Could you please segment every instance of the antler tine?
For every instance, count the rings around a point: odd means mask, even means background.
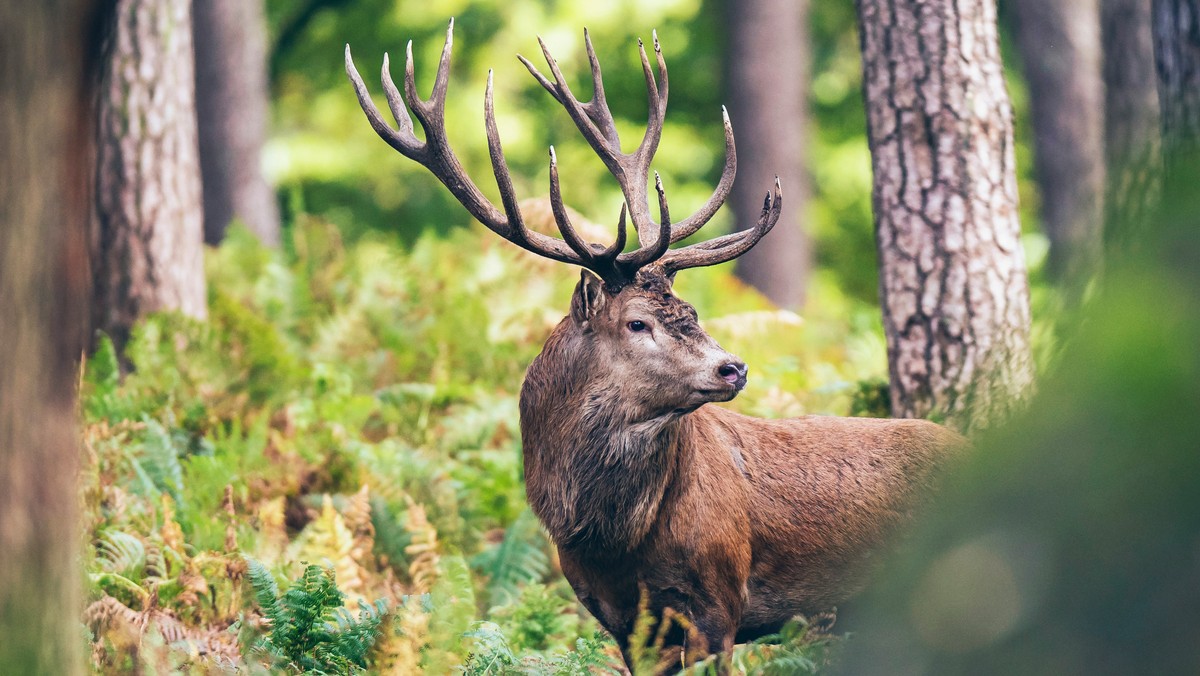
[[[412,49],[412,43],[410,39],[406,45],[406,53],[404,87],[403,91],[405,100],[420,123],[424,126],[428,119],[426,106],[416,91],[414,59]]]
[[[407,130],[401,123],[401,132],[394,130],[387,124],[371,99],[369,92],[354,64],[349,43],[345,48],[345,67],[361,107],[365,114],[371,126],[382,139],[403,155],[412,159],[422,150],[424,144],[419,141],[411,132],[411,120]]]
[[[446,36],[435,79],[435,83],[429,99],[433,110],[439,118],[444,117],[445,100],[447,92],[450,68],[450,62],[453,40],[453,29],[454,19],[450,18]]]
[[[590,38],[590,34],[587,28],[584,29],[585,46],[589,62],[593,84],[593,100],[582,106],[589,117],[594,122],[610,145],[619,151],[620,147],[620,141],[613,117],[606,101],[600,65]]]
[[[679,249],[668,251],[659,262],[669,275],[683,269],[714,265],[734,259],[743,254],[760,241],[777,223],[781,213],[782,203],[782,194],[780,181],[776,176],[774,188],[774,194],[767,192],[760,216],[754,228],[727,235]]]
[[[665,117],[668,94],[668,85],[667,70],[656,31],[652,31],[652,36],[658,71],[658,82],[656,83],[642,40],[638,40],[639,52],[647,87],[648,107],[648,119],[646,132],[636,153],[647,168],[656,151],[661,138]]]
[[[614,176],[620,176],[624,170],[620,158],[621,154],[619,146],[613,146],[582,103],[572,93],[556,61],[542,38],[538,37],[538,42],[554,80],[553,83],[544,77],[528,59],[518,55],[521,61],[540,84],[551,93],[564,108],[581,133]]]
[[[722,113],[725,141],[725,163],[718,183],[710,197],[698,211],[676,225],[672,234],[671,243],[675,243],[690,236],[696,232],[712,218],[724,203],[730,194],[736,174],[737,166],[735,141],[731,123],[726,108],[722,105]]]
[[[564,240],[589,268],[593,267],[596,262],[596,256],[590,245],[581,238],[570,223],[562,198],[555,150],[552,145],[549,150],[550,160],[549,174],[550,178],[550,199],[552,211],[557,226]]]
[[[671,237],[671,226],[666,198],[660,175],[655,171],[655,186],[659,202],[660,220],[657,236],[653,244],[649,246],[644,245],[635,251],[618,257],[617,264],[631,279],[638,269],[662,257],[668,250]]]
[[[618,224],[617,238],[611,246],[603,252],[600,256],[607,259],[615,259],[623,250],[627,241],[626,218],[626,205],[622,203]]]
[[[381,71],[381,79],[390,110],[402,134],[416,138],[412,120],[403,101],[402,95],[396,86],[391,76],[389,55],[385,51]]]
[[[494,113],[493,86],[493,73],[489,70],[486,88],[484,105],[485,129],[493,172],[508,221],[509,229],[508,239],[528,249],[529,234],[519,210],[517,203],[515,190],[502,148]]]
[[[413,113],[427,131],[444,132],[444,115],[445,97],[447,92],[453,41],[453,18],[451,18],[447,30],[445,41],[439,62],[434,85],[429,99],[423,101],[417,91],[415,80],[415,70],[411,39],[406,46],[406,55],[404,89],[404,97]]]

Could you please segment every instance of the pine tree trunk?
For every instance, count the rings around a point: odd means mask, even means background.
[[[873,204],[881,272],[881,299],[888,350],[893,415],[907,418],[938,413],[963,430],[996,422],[1029,394],[1034,376],[1029,341],[1030,320],[1027,278],[1018,222],[1010,104],[999,57],[994,0],[858,0],[869,138],[874,176]]]
[[[279,214],[274,192],[264,177],[261,167],[262,148],[266,139],[269,103],[266,69],[266,27],[262,0],[209,0],[194,4],[194,28],[196,63],[196,101],[203,188],[205,242],[219,244],[232,220],[238,218],[266,244],[277,245],[280,239]]]
[[[1114,229],[1146,221],[1159,195],[1158,177],[1160,162],[1159,106],[1149,3],[1144,0],[1101,0],[1101,19],[1105,97],[1105,148],[1108,188],[1106,199],[1107,220],[1106,233],[1112,234]]]
[[[809,192],[805,160],[808,110],[807,97],[809,66],[807,17],[808,0],[726,0],[729,46],[726,74],[730,116],[736,130],[738,150],[738,173],[731,199],[738,229],[753,228],[761,211],[764,196],[778,174],[783,188],[785,207],[780,220],[762,246],[753,249],[737,260],[737,275],[783,308],[799,308],[803,303],[811,259],[809,240],[802,226]]]
[[[1050,246],[1048,273],[1072,294],[1079,294],[1101,264],[1103,233],[1104,159],[1104,89],[1101,64],[1099,0],[1015,0],[1012,5],[1016,16],[1016,36],[1029,89],[1035,144],[1035,169],[1041,196],[1041,215]]]
[[[1164,149],[1169,156],[1190,156],[1200,149],[1200,0],[1153,0],[1153,26]]]
[[[0,3],[0,205],[0,392],[0,670],[7,674],[82,674],[78,554],[77,477],[78,444],[74,402],[78,361],[84,345],[88,283],[88,191],[91,129],[85,60],[94,3],[89,0],[46,0],[35,3]]]
[[[96,186],[94,271],[95,275],[94,328],[107,332],[118,346],[124,345],[135,320],[157,310],[177,310],[201,318],[206,312],[203,264],[201,192],[195,114],[190,0],[116,0],[111,31],[106,38],[100,86]]]

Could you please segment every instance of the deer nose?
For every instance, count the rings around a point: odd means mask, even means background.
[[[717,370],[718,375],[723,379],[731,384],[744,383],[748,369],[745,363],[738,361],[723,363]]]

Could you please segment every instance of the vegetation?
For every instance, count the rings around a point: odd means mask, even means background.
[[[606,673],[618,669],[620,655],[577,602],[555,564],[552,548],[524,502],[516,399],[524,369],[562,314],[574,279],[573,270],[540,261],[496,239],[463,230],[447,238],[423,237],[410,249],[374,234],[345,246],[332,225],[310,217],[293,224],[285,251],[266,249],[246,230],[237,230],[208,258],[209,318],[202,321],[176,314],[155,314],[135,328],[126,355],[134,370],[124,376],[107,340],[84,369],[81,401],[87,456],[83,502],[91,545],[87,564],[92,667],[108,672],[150,669],[354,671],[504,673]],[[755,365],[755,385],[732,405],[757,414],[840,413],[878,407],[878,381],[886,368],[874,309],[823,283],[816,290],[818,311],[804,319],[774,309],[725,270],[697,270],[679,278],[680,293],[695,301],[708,329],[725,345]],[[732,658],[767,673],[786,664],[820,664],[825,653],[798,624],[767,645],[742,646]],[[657,661],[654,635],[646,635],[646,664]],[[715,660],[696,666],[695,674],[718,668]]]

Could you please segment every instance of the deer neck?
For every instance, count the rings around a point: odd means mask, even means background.
[[[606,383],[587,379],[586,360],[553,337],[528,371],[521,398],[521,416],[527,496],[559,547],[581,555],[599,558],[619,557],[636,549],[653,527],[673,483],[679,478],[688,446],[684,441],[687,430],[686,418],[676,413],[647,418],[629,411]]]

